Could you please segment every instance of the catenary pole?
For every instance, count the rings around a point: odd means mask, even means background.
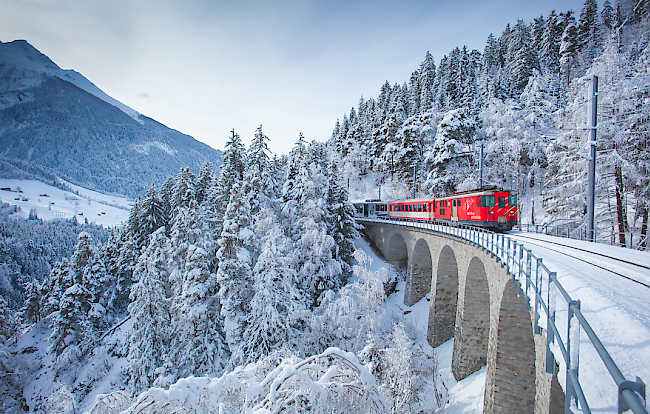
[[[589,142],[590,146],[589,169],[588,174],[587,221],[588,241],[595,241],[595,184],[596,162],[596,147],[597,143],[596,139],[597,115],[598,76],[593,75],[589,90],[589,96],[591,103],[589,111],[589,128],[590,137]]]

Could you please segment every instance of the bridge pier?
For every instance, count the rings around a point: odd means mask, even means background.
[[[527,298],[518,284],[495,257],[473,245],[451,236],[416,228],[386,223],[365,222],[365,233],[391,263],[407,260],[408,275],[404,301],[410,307],[431,292],[427,339],[434,348],[454,337],[452,372],[456,379],[460,380],[486,366],[486,378],[484,400],[484,413],[562,413],[564,397],[556,375],[545,374],[545,333],[534,335],[531,313]]]

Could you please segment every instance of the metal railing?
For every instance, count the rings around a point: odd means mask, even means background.
[[[517,227],[520,231],[532,233],[543,234],[570,239],[588,241],[587,230],[585,226],[578,226],[566,224],[552,225],[524,224],[520,223]],[[600,230],[594,229],[596,243],[623,247],[638,250],[645,250],[650,243],[647,237],[636,236],[631,232],[620,233],[613,230],[607,231]],[[620,240],[621,233],[624,236],[626,243],[621,245]]]
[[[515,280],[519,282],[526,294],[530,298],[534,308],[534,334],[541,334],[542,327],[547,332],[546,351],[546,372],[550,374],[556,373],[556,357],[563,365],[566,377],[565,388],[565,413],[572,413],[572,406],[578,405],[583,413],[591,413],[590,409],[578,377],[580,348],[580,329],[583,329],[618,388],[618,413],[630,410],[636,414],[648,414],[645,404],[646,396],[645,385],[638,376],[634,382],[626,379],[580,310],[580,300],[573,300],[558,280],[557,274],[546,267],[542,260],[521,244],[502,233],[497,233],[481,228],[451,223],[422,222],[394,219],[374,219],[356,218],[360,222],[372,222],[380,224],[391,224],[411,227],[452,236],[461,239],[486,251],[492,255],[504,265]],[[562,335],[556,323],[557,303],[558,296],[566,302],[568,318],[566,328],[566,335]],[[540,321],[541,310],[547,316]]]

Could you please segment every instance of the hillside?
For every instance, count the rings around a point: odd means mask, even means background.
[[[59,69],[51,60],[23,41],[0,43],[0,175],[9,178],[36,179],[50,182],[44,170],[72,183],[94,190],[138,197],[153,183],[159,184],[186,165],[197,172],[206,159],[218,168],[221,161],[221,152],[138,113],[108,96],[78,73]]]

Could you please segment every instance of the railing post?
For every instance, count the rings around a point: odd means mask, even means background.
[[[519,245],[519,253],[518,270],[519,280],[521,284],[522,282],[522,276],[525,276],[524,269],[522,264],[523,260],[523,249],[524,251],[523,245]]]
[[[543,284],[543,280],[541,276],[541,271],[542,259],[537,257],[536,264],[535,287],[535,304],[534,327],[534,334],[541,334],[541,329],[539,325],[539,313],[541,305],[539,299],[542,293]]]
[[[553,375],[555,372],[555,359],[552,351],[550,345],[555,342],[554,335],[554,330],[550,327],[555,325],[556,301],[556,293],[557,289],[555,280],[556,276],[556,272],[551,272],[549,275],[548,290],[548,296],[547,301],[548,305],[547,324],[547,329],[546,333],[547,337],[546,354],[546,372]]]
[[[570,372],[574,373],[576,378],[578,378],[579,366],[580,334],[580,322],[575,316],[574,309],[580,311],[580,300],[573,300],[568,303],[568,317],[567,352],[569,359],[567,362],[566,385],[565,412],[570,412],[572,398],[575,399],[576,407],[578,406],[578,400],[576,391],[570,376]]]
[[[531,263],[531,252],[530,250],[526,250],[526,266],[525,270],[526,280],[525,287],[527,310],[530,310],[529,285],[533,284],[532,280]]]

